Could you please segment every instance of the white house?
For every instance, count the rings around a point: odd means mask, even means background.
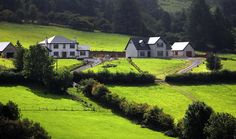
[[[142,37],[134,37],[136,38],[131,38],[128,42],[125,49],[126,54],[126,58],[130,57],[133,58],[146,58],[150,57],[155,58],[163,58],[168,57],[168,52],[167,45],[163,39],[160,38],[162,37],[150,37],[146,38]]]
[[[62,36],[54,36],[48,39],[46,39],[38,44],[45,47],[49,50],[49,55],[54,57],[57,58],[87,58],[89,57],[90,49],[88,46],[81,46],[77,41],[71,40],[68,39]]]
[[[173,57],[177,57],[175,58],[182,57],[193,57],[195,56],[195,52],[190,43],[188,42],[175,42],[171,47],[170,56]]]
[[[13,58],[15,53],[16,53],[16,49],[17,50],[15,46],[10,42],[0,42],[0,55],[1,55],[6,58]]]

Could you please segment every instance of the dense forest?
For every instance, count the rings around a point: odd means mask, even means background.
[[[20,23],[29,23],[42,24],[46,25],[50,24],[67,26],[79,30],[90,31],[99,30],[105,32],[110,32],[133,35],[136,36],[161,36],[171,43],[175,41],[182,41],[191,40],[195,48],[199,50],[209,50],[218,51],[235,49],[235,36],[232,34],[236,31],[232,28],[236,27],[236,0],[201,0],[193,1],[188,8],[183,9],[179,12],[173,13],[166,12],[159,4],[158,0],[68,0],[0,0],[0,21],[6,21]]]

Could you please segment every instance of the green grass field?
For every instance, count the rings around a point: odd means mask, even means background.
[[[71,29],[64,28],[51,26],[31,25],[32,24],[15,24],[3,22],[0,22],[0,29],[1,31],[0,36],[0,40],[1,42],[6,41],[10,41],[15,44],[17,40],[18,40],[22,43],[24,47],[28,48],[29,46],[37,43],[43,40],[47,37],[50,37],[56,35],[61,35],[66,37],[70,39],[74,39],[76,38],[78,42],[82,45],[86,45],[90,46],[92,50],[100,50],[119,51],[123,51],[129,39],[129,36],[116,34],[109,33],[91,32],[87,32],[79,31]]]
[[[0,58],[0,67],[1,65],[3,69],[13,69],[14,68],[13,61],[14,60],[10,59]]]
[[[137,86],[139,87],[133,86],[109,86],[110,90],[114,93],[118,94],[121,96],[125,97],[129,100],[141,103],[147,103],[152,105],[156,105],[164,109],[164,112],[168,113],[174,117],[176,121],[183,118],[185,112],[189,104],[197,100],[202,101],[212,107],[215,111],[220,112],[227,112],[232,114],[236,117],[236,85],[210,85],[188,86],[172,86],[165,84],[160,85],[144,86]]]
[[[143,71],[146,71],[154,75],[158,78],[164,79],[166,75],[171,74],[173,74],[188,66],[190,63],[189,61],[185,60],[172,59],[168,60],[164,59],[133,59],[133,62],[137,64]]]
[[[99,72],[100,71],[107,70],[111,72],[111,73],[120,72],[128,73],[131,72],[139,72],[130,64],[129,64],[128,60],[124,58],[121,59],[112,61],[103,63],[103,64],[97,66],[89,69],[87,71]],[[116,65],[116,67],[113,67],[105,68],[108,64],[109,66],[109,64]]]
[[[74,59],[57,59],[59,60],[55,60],[55,65],[54,66],[60,70],[61,69],[65,69],[66,68],[70,70],[80,66],[83,65],[83,61],[81,61]]]
[[[137,139],[152,139],[159,138],[163,139],[168,138],[161,133],[150,130],[145,128],[141,128],[140,125],[136,125],[132,123],[128,120],[118,116],[114,114],[109,110],[103,108],[93,111],[89,111],[89,108],[85,107],[81,102],[72,100],[66,97],[61,97],[54,95],[45,94],[46,92],[31,88],[22,86],[2,86],[0,89],[0,102],[6,103],[11,100],[17,103],[21,109],[22,117],[30,119],[40,123],[49,133],[53,138],[58,139],[69,139],[92,138],[97,138],[95,139],[104,138],[114,138]],[[38,111],[40,107],[42,111]],[[69,111],[73,108],[74,111]],[[71,91],[75,91],[73,88]],[[43,110],[42,108],[48,108]]]

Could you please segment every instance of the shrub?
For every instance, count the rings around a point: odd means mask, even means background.
[[[185,114],[185,116],[183,120],[183,137],[187,139],[191,138],[192,139],[205,139],[206,137],[206,136],[203,131],[205,125],[213,112],[212,108],[206,105],[205,103],[201,102],[194,102],[193,104],[189,105],[188,109]]]
[[[19,109],[17,105],[11,101],[10,101],[5,105],[0,104],[0,117],[4,117],[11,120],[16,120],[20,118],[20,114]]]
[[[208,70],[214,71],[218,71],[222,69],[223,65],[221,63],[221,59],[215,55],[213,54],[208,54],[206,61],[207,61],[206,66]]]
[[[5,72],[0,72],[0,84],[19,84],[24,83],[29,81],[25,78],[24,78],[23,74],[19,73],[17,73],[9,71],[3,71]]]
[[[85,95],[90,96],[91,96],[91,93],[93,89],[94,85],[98,84],[98,82],[93,79],[85,79],[87,80],[82,80],[80,83],[80,88]]]
[[[41,139],[49,139],[51,138],[45,130],[37,123],[32,123],[34,122],[27,120],[29,119],[24,119],[23,121],[17,120],[16,121],[12,120],[7,120],[3,118],[0,118],[0,138],[3,139],[26,139],[30,138]]]
[[[155,130],[162,131],[172,130],[174,126],[174,122],[173,118],[169,115],[165,114],[162,110],[155,106],[146,113],[145,112],[144,119],[144,124],[150,128]]]
[[[236,137],[236,118],[229,114],[225,113],[218,113],[216,114],[212,114],[205,127],[204,130],[206,134],[208,139],[232,139]]]
[[[91,92],[91,95],[94,97],[99,98],[104,97],[107,93],[111,93],[110,92],[107,88],[108,87],[106,87],[102,84],[96,84],[93,88]]]

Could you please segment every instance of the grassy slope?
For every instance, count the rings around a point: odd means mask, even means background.
[[[236,85],[212,85],[190,86],[170,86],[166,84],[161,85],[145,86],[141,87],[115,86],[111,86],[109,87],[113,93],[116,93],[124,97],[128,98],[128,100],[143,103],[147,103],[152,105],[156,105],[164,109],[165,112],[173,116],[176,120],[182,118],[189,104],[193,101],[199,100],[204,102],[213,107],[214,110],[218,112],[228,112],[236,116]]]
[[[111,72],[113,73],[118,72],[126,72],[124,73],[133,72],[137,72],[137,70],[131,65],[129,63],[126,59],[118,59],[120,60],[115,60],[110,62],[106,62],[102,64],[97,66],[90,69],[88,70],[96,72],[102,71],[106,69]],[[113,64],[117,66],[115,67],[105,68],[102,66],[106,66],[108,64]]]
[[[60,139],[93,138],[131,138],[138,138],[142,139],[149,138],[169,138],[162,134],[157,132],[142,128],[138,125],[136,125],[125,119],[115,115],[108,110],[102,108],[97,111],[83,111],[87,108],[79,102],[68,99],[69,98],[60,97],[53,95],[46,95],[41,92],[27,87],[19,86],[10,86],[6,87],[0,87],[0,101],[5,103],[10,100],[16,102],[22,109],[23,118],[29,118],[37,122],[40,122],[42,126],[46,129],[53,138]],[[68,110],[72,108],[80,111],[52,111],[56,107],[58,109],[60,108]],[[50,110],[40,111],[36,111],[39,107],[44,108],[46,107]],[[31,111],[23,111],[26,109],[34,109]]]
[[[65,68],[72,69],[76,67],[78,67],[82,65],[83,65],[83,61],[81,61],[74,59],[57,59],[59,60],[55,61],[55,69],[58,65],[58,69],[64,69]]]
[[[180,70],[186,67],[189,63],[188,61],[184,60],[179,60],[173,59],[169,60],[163,59],[133,59],[134,62],[144,71],[146,71],[152,74],[153,74],[159,78],[163,79],[167,74],[171,74],[175,73]]]
[[[92,50],[102,50],[119,51],[123,51],[126,44],[129,38],[129,36],[109,33],[87,32],[78,31],[70,29],[58,27],[48,26],[43,26],[26,24],[20,25],[22,24],[14,24],[10,23],[0,22],[0,41],[10,41],[14,43],[18,40],[22,43],[24,47],[28,47],[33,44],[34,44],[43,40],[47,37],[50,37],[56,35],[61,35],[70,38],[70,39],[77,38],[78,42],[82,45],[90,45]]]
[[[0,58],[0,66],[2,66],[8,69],[10,69],[14,68],[13,61],[14,60],[10,59]]]

